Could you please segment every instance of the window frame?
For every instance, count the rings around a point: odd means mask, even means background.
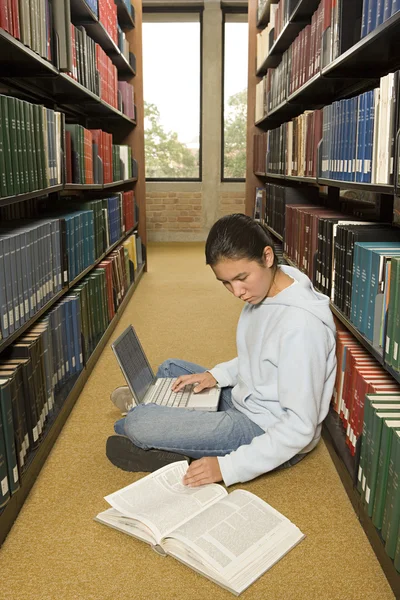
[[[198,177],[191,178],[183,177],[171,177],[167,178],[157,177],[147,177],[145,174],[145,181],[153,183],[156,182],[172,182],[176,183],[185,182],[202,182],[202,172],[203,120],[202,116],[203,112],[203,10],[203,6],[197,4],[193,6],[149,6],[143,5],[143,14],[181,14],[194,13],[199,15],[200,33],[200,77],[199,130],[199,173]],[[146,22],[144,18],[142,22]]]
[[[222,78],[221,85],[221,163],[220,167],[221,171],[221,182],[226,183],[243,183],[246,181],[246,177],[241,178],[225,177],[224,175],[225,161],[225,87],[225,26],[227,22],[226,17],[227,15],[232,14],[248,15],[248,8],[244,5],[234,6],[230,5],[221,5],[222,15],[222,65],[221,74]]]

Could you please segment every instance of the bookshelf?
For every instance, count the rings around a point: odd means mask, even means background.
[[[81,242],[81,251],[88,257],[93,251],[94,259],[73,278],[70,272],[58,291],[41,304],[37,310],[10,334],[0,340],[0,358],[7,356],[14,343],[18,341],[59,305],[59,301],[66,301],[90,279],[94,280],[100,269],[104,271],[103,308],[100,301],[94,300],[104,325],[94,337],[93,345],[87,355],[81,338],[83,356],[81,370],[69,367],[71,375],[59,386],[54,407],[49,413],[38,446],[28,451],[20,476],[20,486],[0,511],[0,546],[4,541],[82,389],[147,268],[145,249],[147,242],[146,234],[142,54],[142,8],[140,0],[131,0],[131,7],[123,0],[116,0],[114,11],[129,47],[129,59],[125,56],[97,16],[84,0],[71,0],[71,24],[85,28],[86,33],[102,50],[115,68],[116,80],[135,86],[134,119],[125,114],[126,107],[113,105],[103,99],[100,86],[97,94],[69,75],[60,65],[58,52],[53,45],[53,35],[47,39],[53,50],[53,63],[0,27],[0,94],[61,113],[61,134],[60,183],[17,194],[0,196],[0,210],[29,211],[34,205],[33,218],[40,218],[45,209],[47,217],[55,208],[74,210],[75,203],[90,202],[105,202],[102,217],[104,226],[109,232],[102,230],[103,249],[100,253]],[[87,129],[100,129],[112,135],[112,143],[115,148],[126,146],[133,159],[131,176],[106,183],[66,183],[66,170],[65,123],[76,123]],[[137,212],[130,215],[131,225],[125,229],[120,211],[118,240],[108,220],[108,197],[125,192],[133,193]],[[132,234],[139,235],[144,254],[134,273],[128,259],[128,251],[118,250],[132,238]],[[123,286],[113,288],[114,300],[107,294],[113,284]],[[84,77],[95,82],[94,71]],[[82,53],[82,69],[89,66]],[[120,173],[111,162],[111,173]],[[96,221],[94,221],[94,236],[98,235]],[[120,161],[119,169],[123,162],[122,155],[116,154]],[[82,221],[82,226],[89,227],[89,222]],[[75,257],[76,264],[80,265],[80,258]],[[115,302],[112,314],[109,306]],[[124,284],[120,276],[123,272],[125,277]],[[75,354],[69,350],[68,359]],[[106,320],[106,315],[114,315]],[[119,206],[121,211],[122,195]],[[115,266],[120,259],[119,267]]]
[[[375,209],[374,221],[391,223],[393,218],[393,208],[397,191],[397,178],[387,183],[365,183],[361,181],[340,180],[322,176],[322,158],[318,147],[316,176],[286,175],[288,169],[274,173],[268,172],[264,153],[264,168],[258,158],[259,150],[254,142],[254,137],[279,128],[308,111],[319,110],[335,102],[350,99],[379,87],[381,78],[400,67],[400,48],[395,48],[400,32],[400,12],[395,13],[366,35],[360,39],[362,10],[363,6],[362,0],[357,0],[353,3],[338,0],[339,11],[353,10],[354,17],[351,23],[360,22],[359,35],[349,43],[349,32],[337,25],[344,38],[342,52],[333,60],[324,63],[321,57],[317,71],[290,93],[289,75],[283,89],[283,97],[269,109],[268,100],[264,102],[264,115],[256,120],[257,84],[274,69],[281,68],[284,57],[298,35],[313,22],[313,15],[320,4],[319,0],[301,0],[290,4],[292,11],[287,22],[274,42],[270,41],[268,54],[263,58],[261,66],[257,68],[257,34],[268,25],[272,3],[266,3],[262,17],[258,19],[257,0],[250,0],[248,9],[249,25],[249,49],[246,202],[246,214],[253,215],[257,188],[264,188],[267,184],[300,190],[305,198],[312,192],[318,193],[323,207],[340,211],[341,207],[352,202],[341,194],[341,190],[354,190],[364,196],[366,215],[368,211],[366,196],[370,195]],[[354,457],[350,452],[342,422],[336,412],[331,408],[323,426],[323,435],[329,451],[356,513],[377,556],[396,597],[400,597],[400,576],[386,552],[383,540],[367,514],[356,487],[360,443],[358,439]],[[331,301],[331,309],[335,317],[354,337],[396,382],[400,383],[400,374],[386,361],[381,347],[374,346],[366,336],[358,330],[345,313]],[[266,223],[273,237],[279,244],[285,240],[284,235]],[[397,133],[393,173],[398,173],[399,135]],[[291,257],[284,253],[285,263],[298,267]],[[286,56],[289,73],[292,59],[290,54]],[[269,136],[269,153],[275,138]],[[305,200],[305,204],[313,204],[316,200]]]

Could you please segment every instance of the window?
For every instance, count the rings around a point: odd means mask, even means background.
[[[150,12],[143,15],[143,61],[146,180],[200,180],[201,174],[201,21],[199,12],[183,13],[154,13]]]
[[[223,115],[222,180],[244,180],[246,171],[246,141],[247,119],[247,88],[248,66],[248,33],[247,14],[224,13],[223,25],[224,29],[223,59]]]

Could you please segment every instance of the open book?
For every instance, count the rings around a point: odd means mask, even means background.
[[[168,465],[130,485],[104,498],[112,507],[96,515],[95,520],[146,542],[162,555],[171,555],[196,571],[238,596],[243,591],[304,538],[302,532],[289,520],[265,502],[248,491],[236,490],[229,494],[221,485],[211,484],[191,489],[181,483],[188,466],[186,460]]]

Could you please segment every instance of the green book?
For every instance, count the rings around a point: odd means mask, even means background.
[[[1,108],[1,103],[0,106],[0,197],[6,197],[7,195],[6,169],[5,164],[5,156],[6,152],[5,148],[7,148],[4,142],[5,130],[5,119],[2,113]]]
[[[386,542],[388,534],[388,529],[390,513],[390,508],[392,504],[393,488],[394,473],[396,465],[397,442],[396,429],[393,429],[392,434],[389,457],[389,461],[387,479],[387,486],[384,506],[382,524],[381,533],[382,539]]]
[[[9,124],[10,136],[10,144],[11,166],[14,177],[14,194],[21,194],[21,183],[18,150],[17,125],[16,108],[16,99],[11,97],[7,97],[8,111]]]
[[[400,257],[392,257],[391,264],[391,272],[394,268],[396,276],[396,293],[397,301],[396,308],[394,313],[392,334],[393,348],[393,354],[392,365],[395,370],[400,371],[400,315],[399,304],[400,275]]]
[[[396,548],[394,560],[394,565],[396,570],[400,573],[400,536],[399,534],[396,546]]]
[[[25,144],[27,167],[27,171],[28,187],[29,191],[38,190],[37,179],[36,168],[34,168],[35,155],[34,154],[33,138],[31,120],[31,112],[30,103],[24,101],[22,105],[24,117],[25,131]]]
[[[13,495],[19,488],[19,478],[18,465],[14,437],[14,429],[12,409],[12,404],[10,384],[10,379],[0,379],[0,408],[2,417],[7,466],[10,491]]]
[[[4,96],[0,96],[1,102],[1,113],[4,127],[3,132],[3,145],[4,149],[11,148],[11,139],[9,109],[8,97]],[[12,196],[16,194],[16,185],[11,157],[11,151],[5,151],[4,158],[5,158],[5,162],[7,190],[7,196]]]
[[[399,280],[400,275],[398,267],[398,261],[393,261],[392,259],[391,263],[390,286],[390,294],[387,315],[387,326],[384,357],[386,364],[393,365],[393,361],[394,345],[393,338],[396,314],[397,309],[398,311],[399,285],[400,285]]]
[[[366,476],[366,481],[365,502],[367,506],[367,511],[369,516],[372,517],[373,508],[376,491],[376,483],[379,460],[379,453],[383,423],[385,419],[391,419],[396,420],[400,419],[400,404],[396,405],[392,404],[393,408],[386,404],[384,405],[378,405],[378,409],[374,409],[372,428],[371,445],[369,455],[369,461]],[[390,407],[387,409],[384,407]]]
[[[15,98],[16,127],[17,129],[17,146],[18,162],[20,178],[20,189],[21,193],[27,193],[29,190],[28,181],[26,149],[25,128],[23,113],[22,101]]]
[[[388,522],[385,549],[390,558],[394,559],[398,535],[400,518],[400,435],[400,430],[394,430],[392,444],[395,444],[394,457],[393,479],[391,486],[391,492],[388,507],[388,514],[387,518]]]
[[[0,508],[2,508],[6,505],[10,498],[10,492],[8,480],[8,472],[6,455],[5,446],[4,434],[4,430],[1,411],[0,412]]]
[[[366,394],[365,398],[363,420],[363,427],[361,439],[361,446],[357,477],[357,489],[362,497],[365,492],[366,478],[364,473],[366,464],[368,463],[368,455],[370,444],[372,428],[372,414],[371,407],[372,403],[400,403],[400,394],[388,392],[384,394]]]
[[[390,452],[393,431],[396,427],[397,420],[384,420],[382,427],[381,442],[379,451],[377,475],[375,497],[372,516],[373,525],[378,529],[382,528],[384,510],[387,488]]]
[[[43,107],[35,104],[32,107],[33,118],[34,138],[35,142],[34,143],[36,150],[36,157],[38,173],[38,189],[43,189],[47,187],[45,164],[45,149],[44,142],[43,119]]]

